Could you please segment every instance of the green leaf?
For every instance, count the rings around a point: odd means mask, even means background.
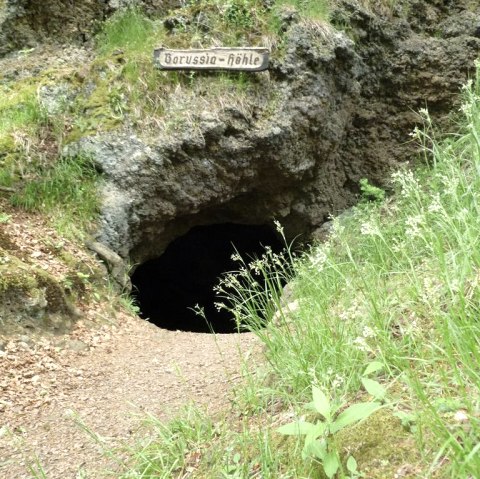
[[[293,422],[282,426],[277,429],[280,434],[289,435],[301,435],[314,433],[317,429],[315,425],[311,423],[302,421]]]
[[[353,456],[349,456],[349,457],[346,464],[347,469],[350,473],[354,474],[356,473],[358,469],[358,465],[354,457]]]
[[[386,393],[386,389],[379,383],[377,381],[366,378],[362,378],[362,383],[366,391],[376,399],[382,400],[385,397]]]
[[[338,470],[340,464],[337,456],[335,452],[331,452],[327,453],[323,461],[323,465],[324,471],[327,476],[329,479],[333,478]]]
[[[340,414],[339,415],[331,426],[329,431],[333,434],[350,425],[354,423],[365,419],[381,407],[381,404],[376,402],[369,402],[365,403],[360,403],[352,405]]]
[[[376,361],[372,361],[374,362],[369,363],[363,374],[363,376],[367,376],[375,372],[377,372],[383,369],[384,368],[384,364],[380,362]]]
[[[305,434],[307,434],[305,440],[307,442],[316,440],[318,437],[323,436],[324,433],[326,428],[326,424],[320,421],[316,421],[318,422]]]
[[[326,395],[317,387],[313,385],[312,389],[312,393],[314,406],[316,411],[324,417],[327,421],[331,421],[331,413],[330,402]]]
[[[304,459],[314,457],[319,459],[323,461],[327,453],[327,449],[325,440],[313,440],[315,441],[306,442],[302,452],[302,458]]]

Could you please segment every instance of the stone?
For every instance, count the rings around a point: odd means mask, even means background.
[[[67,109],[74,101],[77,93],[72,88],[69,84],[65,83],[59,83],[61,84],[43,85],[38,89],[39,100],[43,107],[49,115],[56,115],[61,113]]]
[[[65,347],[69,349],[76,352],[88,351],[89,350],[89,346],[85,343],[79,340],[67,340]]]
[[[73,42],[80,44],[91,41],[98,28],[98,24],[117,10],[134,5],[140,5],[149,15],[158,15],[181,5],[181,0],[146,0],[142,1],[132,0],[77,0],[73,2],[69,0],[44,0],[40,1],[22,0],[0,0],[0,57],[15,50],[33,48],[45,41],[58,43]]]
[[[285,18],[284,56],[272,58],[269,74],[255,77],[253,87],[238,104],[233,101],[212,102],[209,109],[190,95],[172,95],[164,118],[175,122],[175,129],[161,128],[156,131],[139,131],[129,127],[82,138],[65,149],[65,155],[85,154],[92,157],[104,177],[102,208],[96,240],[133,265],[160,255],[171,241],[198,224],[223,223],[265,224],[277,219],[283,224],[288,240],[300,234],[306,240],[316,229],[320,237],[328,232],[317,229],[332,216],[336,216],[358,202],[360,178],[368,178],[371,184],[387,188],[390,171],[415,156],[415,146],[410,141],[409,133],[421,120],[415,111],[427,105],[439,125],[451,111],[480,51],[480,40],[474,35],[480,6],[471,15],[459,5],[448,7],[436,4],[409,10],[400,5],[389,17],[367,11],[356,0],[341,0],[332,17],[349,19],[353,40],[330,25],[301,22],[292,11]],[[437,26],[441,24],[447,38],[438,35]]]

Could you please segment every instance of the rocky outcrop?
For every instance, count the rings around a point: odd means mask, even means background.
[[[343,193],[344,173],[336,170],[331,158],[338,155],[351,119],[353,105],[361,90],[357,79],[362,73],[363,63],[354,50],[353,42],[330,27],[308,28],[298,25],[291,30],[291,39],[285,59],[274,64],[270,74],[254,78],[256,92],[241,105],[210,102],[210,109],[199,109],[200,100],[189,98],[190,104],[185,108],[190,120],[180,129],[155,132],[155,136],[129,131],[84,138],[68,151],[93,157],[104,174],[102,223],[99,239],[121,255],[138,262],[159,254],[172,239],[198,224],[230,222],[257,224],[279,218],[291,232],[305,231],[322,223],[329,212],[346,207],[349,202]],[[171,97],[171,103],[177,106],[183,99]]]
[[[360,178],[367,177],[373,184],[384,184],[389,172],[401,162],[411,159],[414,145],[409,144],[409,134],[419,118],[415,112],[424,106],[441,119],[454,105],[462,84],[474,69],[474,61],[480,51],[478,13],[459,2],[453,8],[434,2],[416,2],[425,6],[402,10],[402,5],[413,2],[400,2],[396,10],[383,17],[361,8],[355,1],[345,0],[333,16],[335,25],[349,25],[347,32],[313,22],[297,22],[292,15],[286,21],[285,54],[274,56],[269,74],[250,78],[253,86],[241,102],[203,102],[188,95],[171,96],[166,117],[176,127],[146,132],[130,129],[84,138],[68,149],[68,154],[86,154],[92,156],[104,174],[103,203],[98,239],[123,257],[137,263],[160,254],[171,240],[199,224],[230,222],[257,224],[279,219],[290,237],[315,231],[331,214],[337,214],[357,201]]]
[[[10,251],[0,245],[0,328],[1,332],[21,330],[25,328],[32,330],[49,330],[57,332],[63,332],[69,329],[79,314],[67,298],[65,289],[53,275],[33,266],[27,261],[23,261],[14,254],[15,250]],[[5,236],[0,236],[0,243],[5,245]]]
[[[91,39],[102,21],[116,10],[132,5],[139,5],[148,13],[155,14],[177,6],[179,2],[175,0],[147,0],[143,1],[131,0],[41,0],[0,0],[0,57],[14,50],[32,48],[45,41],[60,43],[68,42],[83,43]]]
[[[0,0],[0,56],[5,54],[15,49],[24,49],[34,47],[40,42],[47,40],[58,41],[74,41],[83,42],[90,38],[95,28],[96,23],[104,19],[105,3],[93,0],[84,0],[73,2],[66,0],[35,1],[27,0]]]

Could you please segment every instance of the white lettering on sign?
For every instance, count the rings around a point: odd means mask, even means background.
[[[269,50],[262,48],[217,48],[205,50],[173,50],[161,48],[155,50],[154,55],[154,61],[156,66],[161,69],[172,70],[220,70],[251,71],[253,72],[267,70],[269,61]]]

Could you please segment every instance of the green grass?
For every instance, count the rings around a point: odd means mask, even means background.
[[[38,101],[35,84],[24,80],[15,85],[0,85],[0,186],[10,186],[27,168],[33,152],[32,139],[37,136],[39,131],[48,121],[45,113]]]
[[[119,12],[110,18],[97,38],[97,57],[92,66],[91,72],[96,88],[87,98],[79,98],[77,102],[77,117],[74,123],[74,130],[69,136],[69,142],[83,136],[116,128],[127,118],[142,131],[158,130],[159,126],[174,131],[182,121],[194,128],[189,117],[192,111],[201,111],[209,108],[209,101],[231,103],[233,97],[238,96],[243,103],[246,92],[258,101],[249,100],[251,104],[262,103],[273,96],[271,88],[265,87],[265,81],[259,81],[256,75],[246,75],[234,72],[228,73],[158,71],[153,65],[152,58],[154,48],[161,46],[169,48],[206,48],[218,46],[270,46],[273,56],[280,54],[285,34],[280,28],[280,12],[286,6],[286,2],[278,2],[269,8],[260,0],[201,0],[188,2],[183,7],[173,11],[168,21],[149,19],[137,8],[130,8]],[[289,5],[298,9],[301,18],[318,20],[328,18],[328,9],[326,1],[297,1]],[[184,109],[180,111],[175,110],[176,98],[181,95],[183,99]]]
[[[60,232],[67,236],[79,234],[88,229],[97,214],[99,201],[98,200],[97,188],[99,175],[90,159],[79,157],[59,158],[53,165],[37,172],[38,178],[25,184],[12,198],[13,205],[30,210],[41,211],[52,217],[57,228]]]
[[[0,123],[2,136],[12,132],[17,129],[27,127],[41,123],[45,120],[45,115],[38,102],[36,92],[36,86],[27,82],[21,82],[13,88],[7,85],[1,85],[0,106]]]
[[[163,20],[148,19],[139,8],[128,8],[120,11],[107,20],[96,40],[96,58],[87,66],[88,88],[84,88],[83,81],[75,72],[53,71],[34,77],[0,86],[0,185],[18,190],[11,200],[17,206],[47,213],[53,217],[62,231],[68,231],[71,218],[78,218],[83,228],[90,223],[96,212],[95,180],[82,159],[79,164],[59,157],[63,146],[82,137],[119,129],[126,122],[145,134],[163,129],[172,134],[181,128],[196,129],[196,122],[191,112],[209,110],[211,101],[237,108],[248,116],[254,105],[274,103],[275,93],[268,81],[244,73],[162,72],[154,68],[152,60],[153,48],[162,45],[173,48],[205,48],[218,45],[233,46],[274,44],[280,33],[272,28],[272,19],[277,16],[279,4],[270,9],[260,0],[202,0],[187,2],[173,13],[168,27]],[[39,98],[39,86],[57,82],[69,83],[78,94],[75,100],[60,113],[48,115]],[[320,8],[321,2],[302,2],[297,5],[302,15],[315,14],[311,7]],[[184,100],[180,106],[176,100],[179,95]],[[265,115],[270,115],[271,108],[265,107]]]
[[[216,437],[204,437],[195,444],[202,444],[202,452],[191,465],[184,462],[192,448],[171,452],[169,477],[183,477],[188,470],[191,477],[261,477],[290,478],[323,477],[320,464],[302,459],[300,442],[295,438],[283,439],[276,429],[304,413],[313,385],[322,390],[333,404],[346,406],[372,399],[372,382],[365,381],[365,367],[373,361],[381,366],[374,379],[381,387],[384,404],[381,414],[375,414],[362,423],[331,438],[344,461],[351,453],[357,461],[359,472],[370,479],[392,477],[405,468],[411,471],[410,477],[454,478],[479,477],[480,467],[480,284],[480,76],[464,90],[463,118],[456,133],[436,138],[428,113],[423,111],[425,126],[413,132],[416,140],[423,146],[425,166],[415,171],[406,168],[392,175],[393,198],[383,199],[380,191],[363,181],[364,200],[348,215],[333,220],[330,238],[297,258],[287,252],[281,257],[269,253],[250,265],[240,263],[237,275],[228,275],[219,291],[219,301],[225,300],[240,323],[254,330],[264,344],[266,362],[262,370],[245,372],[245,385],[238,390],[233,411],[220,424]],[[286,300],[281,300],[281,283],[288,278],[294,294]],[[145,474],[142,466],[124,477],[164,477]],[[159,438],[154,447],[163,448],[165,439]],[[275,319],[260,329],[264,317]],[[355,477],[341,471],[334,477]],[[168,471],[157,463],[158,471]]]
[[[101,32],[97,38],[97,42],[100,53],[109,54],[119,49],[130,52],[136,52],[145,50],[146,45],[151,44],[154,40],[154,25],[152,21],[148,19],[136,8],[130,8],[125,10],[121,10],[108,19],[105,23]]]
[[[329,0],[277,0],[275,5],[278,7],[288,6],[296,9],[303,18],[314,20],[327,20],[329,16],[332,2]]]

